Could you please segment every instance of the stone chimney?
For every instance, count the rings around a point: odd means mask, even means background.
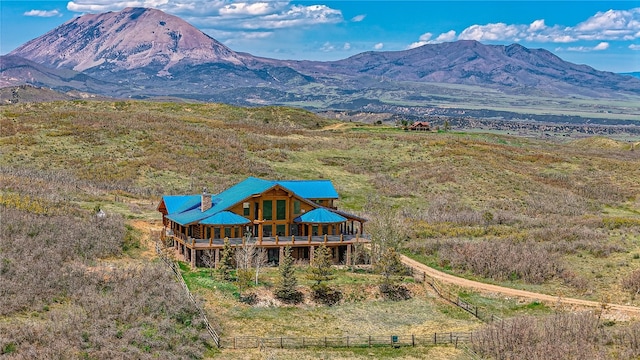
[[[212,195],[207,193],[207,187],[203,188],[203,192],[201,198],[201,211],[204,212],[211,208],[212,206]]]

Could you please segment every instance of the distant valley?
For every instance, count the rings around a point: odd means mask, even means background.
[[[421,117],[444,116],[490,118],[509,120],[553,121],[571,118],[571,123],[593,123],[614,125],[640,123],[640,80],[635,73],[624,75],[596,70],[588,66],[569,63],[543,49],[529,49],[517,44],[507,46],[485,45],[475,41],[461,41],[429,45],[405,51],[362,53],[343,60],[327,62],[275,60],[233,51],[181,19],[154,9],[128,8],[124,11],[85,15],[72,20],[0,57],[0,86],[7,87],[27,84],[51,89],[77,97],[100,97],[146,99],[181,99],[200,102],[219,102],[244,106],[281,105],[299,107],[314,111],[347,111],[386,112]],[[2,96],[3,103],[10,103],[16,99]]]

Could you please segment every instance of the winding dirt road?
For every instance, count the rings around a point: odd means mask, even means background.
[[[404,264],[414,269],[425,273],[429,276],[443,283],[455,285],[466,288],[474,289],[486,293],[497,293],[513,297],[524,298],[542,302],[548,305],[559,304],[576,307],[600,309],[604,305],[605,313],[618,318],[626,316],[636,318],[640,318],[640,307],[626,305],[612,304],[605,304],[599,302],[572,298],[568,298],[548,295],[483,283],[458,277],[439,271],[405,256],[401,255],[401,259]]]

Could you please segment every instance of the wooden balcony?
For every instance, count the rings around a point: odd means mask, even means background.
[[[320,246],[323,244],[327,246],[335,246],[360,243],[369,243],[370,241],[366,234],[364,235],[359,234],[353,235],[339,234],[341,235],[299,236],[286,236],[263,237],[261,242],[258,238],[251,238],[249,243],[256,243],[258,247],[269,248],[277,248],[287,246],[297,247],[304,246]],[[172,239],[190,249],[202,250],[215,249],[222,249],[224,246],[224,239],[198,239],[187,236],[183,234],[176,234],[168,231],[163,233],[163,237]],[[229,242],[232,247],[238,247],[243,245],[243,238],[228,238]]]

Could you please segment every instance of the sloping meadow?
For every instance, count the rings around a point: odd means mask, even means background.
[[[3,203],[35,203],[54,210],[72,200],[87,209],[105,203],[128,216],[154,217],[152,205],[142,214],[110,204],[119,196],[155,203],[162,194],[197,193],[205,186],[215,193],[249,176],[279,179],[332,179],[341,196],[339,208],[375,217],[368,203],[381,202],[401,213],[410,223],[411,236],[403,244],[405,250],[438,267],[466,275],[544,291],[601,300],[606,294],[622,301],[636,301],[620,285],[640,263],[640,153],[624,142],[601,147],[603,141],[584,139],[578,142],[528,139],[503,135],[455,132],[433,133],[409,133],[399,128],[335,122],[301,110],[274,107],[240,108],[216,104],[73,101],[2,107],[1,170],[9,185],[3,188]],[[61,190],[68,195],[55,199],[39,196],[38,190],[24,184],[46,183],[49,176],[68,176]],[[81,190],[63,188],[75,183]]]

